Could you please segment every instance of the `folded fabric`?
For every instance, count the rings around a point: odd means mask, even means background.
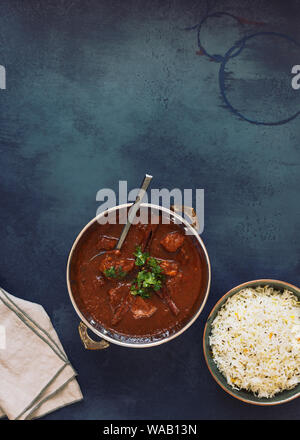
[[[16,419],[21,420],[37,418],[57,409],[82,400],[82,394],[79,386],[75,378],[77,374],[69,363],[66,354],[52,325],[49,317],[42,306],[15,297],[0,288],[0,328],[2,332],[0,348],[0,417],[6,416],[10,419]]]

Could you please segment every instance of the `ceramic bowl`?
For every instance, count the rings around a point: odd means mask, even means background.
[[[216,304],[211,311],[206,323],[203,336],[203,346],[205,359],[209,370],[216,382],[228,393],[232,396],[244,402],[257,405],[267,406],[281,404],[287,402],[300,396],[300,384],[290,390],[285,390],[271,398],[259,398],[252,393],[244,390],[238,390],[234,389],[227,383],[226,379],[219,370],[213,359],[211,348],[209,344],[209,336],[211,332],[211,325],[218,312],[229,297],[237,293],[244,288],[263,286],[268,285],[278,290],[287,289],[296,295],[300,300],[300,289],[297,287],[288,283],[281,281],[269,279],[261,279],[244,283],[234,288],[225,294]]]

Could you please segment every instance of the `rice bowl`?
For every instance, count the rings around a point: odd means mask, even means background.
[[[282,391],[294,388],[300,381],[300,310],[297,298],[292,292],[285,289],[283,293],[269,286],[249,288],[243,289],[235,295],[229,298],[218,313],[212,324],[212,331],[209,339],[214,360],[220,370],[226,378],[228,384],[237,389],[244,389],[252,392],[259,397],[269,398]]]
[[[213,308],[208,318],[204,331],[203,344],[205,359],[212,376],[222,388],[234,397],[246,402],[261,405],[272,405],[281,403],[294,399],[300,395],[299,371],[300,367],[300,330],[299,307],[300,291],[297,287],[282,281],[263,279],[248,282],[236,287],[223,296]]]

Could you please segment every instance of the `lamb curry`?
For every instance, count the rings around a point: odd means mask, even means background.
[[[124,224],[99,224],[95,222],[85,232],[78,243],[73,256],[70,271],[70,281],[75,301],[82,314],[95,328],[115,338],[122,340],[153,341],[167,336],[177,331],[186,324],[197,310],[202,301],[207,282],[207,270],[203,252],[194,236],[186,235],[183,225],[173,222],[165,225],[162,213],[157,213],[155,223],[138,223],[132,225],[121,250],[115,248]]]

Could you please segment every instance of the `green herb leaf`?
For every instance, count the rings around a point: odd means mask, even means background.
[[[111,267],[105,270],[104,273],[107,278],[111,278],[118,279],[124,278],[127,274],[127,272],[123,271],[122,268],[118,268],[116,271],[116,268],[113,266],[111,266]]]
[[[163,270],[160,266],[158,260],[153,257],[150,257],[147,262],[147,264],[151,269],[152,272],[156,274],[160,274],[164,271]]]
[[[117,274],[116,276],[116,271],[114,266],[111,266],[111,267],[105,270],[104,273],[107,276],[105,277],[112,278],[116,278]]]
[[[136,266],[142,266],[136,277],[133,281],[131,288],[131,294],[135,296],[139,295],[143,298],[147,298],[151,297],[151,293],[154,291],[156,292],[161,289],[165,276],[163,270],[160,266],[159,261],[155,258],[150,256],[146,251],[144,254],[138,246],[134,255],[136,257],[135,262]]]
[[[136,257],[135,261],[135,265],[139,266],[143,266],[145,265],[148,258],[149,258],[149,254],[147,252],[143,253],[140,246],[139,245],[136,249],[136,251],[134,254],[135,258]]]
[[[127,274],[128,273],[124,271],[120,268],[118,271],[118,273],[117,277],[120,278],[124,278]]]

